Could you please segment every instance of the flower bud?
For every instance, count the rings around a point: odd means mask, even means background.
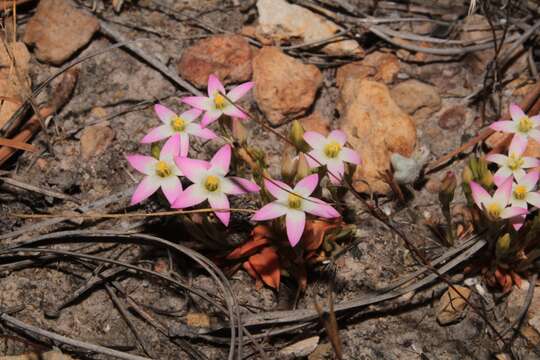
[[[303,127],[299,121],[298,120],[294,120],[291,125],[290,133],[289,134],[289,138],[290,140],[299,151],[307,151],[308,149],[307,143],[304,141],[303,136],[305,131]]]
[[[298,181],[302,179],[311,174],[310,168],[307,161],[306,156],[302,153],[301,152],[298,158],[296,172],[296,180]]]
[[[496,252],[497,256],[503,255],[508,252],[510,248],[511,240],[510,234],[506,233],[497,240],[496,248]]]
[[[161,150],[161,148],[157,142],[155,142],[151,144],[151,156],[157,159],[159,159]]]
[[[468,165],[463,169],[462,176],[463,183],[468,184],[475,179],[472,171],[470,167]]]
[[[245,145],[247,141],[248,133],[241,120],[237,118],[232,118],[232,134],[235,140],[241,145]]]
[[[493,184],[493,175],[490,170],[485,169],[487,170],[483,172],[481,178],[479,179],[482,186],[486,188],[490,188]]]
[[[439,201],[447,207],[452,201],[454,197],[455,190],[457,186],[457,182],[455,174],[451,171],[448,171],[445,176],[441,183],[441,187],[439,193]]]
[[[296,174],[297,170],[297,165],[298,161],[291,158],[289,154],[289,152],[285,152],[285,153],[282,158],[282,162],[281,173],[282,179],[286,182],[291,182],[294,178]]]

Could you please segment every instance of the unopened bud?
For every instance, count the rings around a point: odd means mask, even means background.
[[[235,140],[241,145],[245,145],[247,141],[248,133],[241,120],[237,118],[232,118],[232,134]]]
[[[463,183],[468,184],[472,181],[474,180],[474,176],[470,167],[468,165],[463,169],[462,176]]]
[[[151,144],[151,156],[157,159],[159,159],[160,155],[161,149],[158,143],[156,142]]]
[[[307,151],[307,145],[303,137],[305,131],[303,127],[299,121],[298,120],[294,120],[291,125],[290,133],[289,134],[289,138],[296,148],[300,151]]]
[[[294,178],[296,174],[297,170],[297,160],[292,159],[288,152],[285,152],[285,153],[282,158],[282,162],[281,173],[282,179],[286,182],[291,182]]]
[[[499,255],[503,255],[508,252],[510,248],[511,240],[510,234],[506,233],[497,240],[496,249],[496,254]]]
[[[296,172],[296,179],[297,181],[302,179],[311,174],[310,168],[307,161],[306,156],[302,153],[301,152],[298,158]]]
[[[490,188],[493,184],[493,175],[490,170],[485,169],[487,170],[483,172],[481,177],[480,179],[480,183],[483,187],[488,188]]]
[[[451,203],[454,197],[455,190],[457,186],[457,182],[455,174],[452,171],[448,171],[445,176],[441,183],[441,187],[439,193],[439,199],[441,203],[447,206]]]

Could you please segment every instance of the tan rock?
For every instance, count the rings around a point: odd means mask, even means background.
[[[81,154],[84,159],[89,159],[93,157],[97,156],[105,152],[112,142],[114,138],[114,132],[111,128],[107,126],[102,126],[97,125],[91,126],[85,128],[82,132],[80,140],[80,144]]]
[[[319,111],[315,111],[310,115],[299,120],[302,125],[306,131],[314,131],[322,134],[326,136],[330,130],[330,120],[323,116]]]
[[[23,39],[26,44],[35,47],[35,55],[41,61],[56,65],[60,65],[70,58],[76,51],[80,49],[88,43],[93,35],[99,28],[99,23],[96,18],[74,7],[67,0],[43,0],[39,2],[36,13],[30,20],[27,25]]]
[[[31,94],[31,81],[28,73],[29,67],[30,55],[24,43],[17,42],[9,44],[11,57],[8,53],[5,46],[0,46],[0,63],[3,67],[0,67],[0,96],[5,97],[0,103],[0,128],[2,128],[20,106],[25,98]]]
[[[441,108],[441,99],[436,88],[435,87],[416,80],[407,80],[395,86],[391,91],[391,96],[401,109],[414,116],[417,121],[423,121],[430,115],[437,111]]]
[[[457,128],[463,125],[467,119],[467,110],[460,106],[455,106],[450,108],[449,108],[442,113],[439,118],[438,122],[439,126],[443,129],[449,130]]]
[[[391,53],[379,52],[374,52],[367,55],[363,60],[350,63],[342,66],[337,70],[336,81],[338,87],[342,87],[346,80],[350,78],[363,79],[368,79],[377,81],[381,81],[387,84],[393,82],[400,69],[400,63],[398,58]]]
[[[198,87],[206,87],[209,75],[215,73],[224,84],[236,83],[248,81],[252,75],[252,52],[249,43],[244,37],[237,35],[217,35],[201,40],[194,45],[184,50],[180,59],[177,64],[177,70],[180,75]]]
[[[379,193],[387,193],[391,188],[381,179],[381,174],[390,169],[390,157],[392,153],[397,153],[407,157],[412,154],[416,143],[416,128],[411,117],[398,107],[391,97],[387,86],[381,83],[368,80],[350,80],[345,83],[341,90],[341,127],[348,135],[348,140],[359,153],[362,159],[362,165],[358,167],[354,177],[355,188],[359,191],[373,191]]]
[[[465,312],[467,305],[466,301],[470,297],[471,291],[469,288],[457,285],[454,285],[453,288],[450,288],[444,293],[439,302],[437,320],[442,325],[448,325],[456,322],[462,319],[465,314]]]
[[[257,0],[257,6],[259,17],[259,24],[257,28],[257,36],[263,43],[267,43],[269,39],[278,44],[295,39],[302,43],[316,42],[333,36],[344,29],[321,16],[316,14],[305,8],[297,5],[291,4],[283,0]],[[361,56],[365,53],[355,40],[345,40],[328,44],[322,47],[322,51],[331,55],[352,55]]]
[[[265,47],[259,51],[253,60],[253,79],[255,83],[254,96],[259,107],[273,125],[280,125],[288,118],[302,115],[313,104],[318,89],[322,82],[322,73],[313,65],[307,65],[296,59],[285,54],[276,47]]]

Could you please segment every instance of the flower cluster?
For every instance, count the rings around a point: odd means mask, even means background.
[[[540,166],[540,161],[536,158],[523,156],[530,137],[540,142],[540,116],[527,116],[517,104],[511,104],[509,109],[512,121],[498,121],[492,124],[491,128],[498,131],[514,134],[508,149],[508,154],[490,154],[486,157],[487,161],[497,164],[498,168],[493,177],[493,181],[497,187],[492,196],[480,185],[474,181],[470,181],[471,193],[474,201],[487,215],[491,220],[510,219],[515,230],[519,230],[522,226],[529,211],[529,204],[540,208],[540,195],[536,190],[540,174],[536,167]]]
[[[218,219],[227,227],[230,220],[230,208],[228,195],[239,195],[260,192],[259,186],[250,180],[228,175],[231,161],[232,149],[229,144],[222,146],[214,155],[210,161],[189,158],[190,136],[208,140],[217,138],[216,134],[207,127],[224,115],[232,117],[235,122],[249,118],[235,103],[253,87],[253,82],[248,82],[240,85],[227,92],[217,77],[211,74],[208,83],[208,96],[181,98],[182,102],[193,107],[179,115],[161,104],[155,105],[154,111],[163,124],[153,129],[140,141],[145,144],[166,140],[157,159],[151,156],[139,155],[127,155],[127,161],[138,171],[145,175],[133,194],[131,201],[132,205],[140,203],[161,188],[165,196],[172,208],[182,209],[198,205],[207,201]],[[264,187],[276,200],[265,205],[253,214],[252,221],[264,221],[284,216],[288,240],[293,247],[298,243],[304,231],[306,220],[306,213],[323,218],[336,218],[341,215],[329,204],[312,196],[319,183],[319,175],[315,173],[304,177],[298,181],[294,188],[280,181],[264,176]],[[347,137],[342,131],[334,130],[326,137],[315,132],[307,132],[302,136],[311,149],[307,156],[310,168],[326,167],[331,182],[336,185],[341,181],[345,171],[344,161],[357,165],[361,162],[358,154],[345,146]],[[185,189],[182,188],[180,177],[186,177],[192,184]],[[196,121],[202,114],[202,119],[200,123]]]

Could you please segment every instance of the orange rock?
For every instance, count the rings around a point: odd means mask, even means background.
[[[348,78],[361,79],[369,79],[383,82],[387,84],[393,82],[400,69],[400,63],[398,58],[391,53],[379,52],[373,52],[365,57],[363,60],[350,63],[342,66],[337,70],[336,81],[338,87],[342,87]]]
[[[319,112],[315,111],[310,115],[299,120],[306,131],[314,131],[326,135],[330,132],[330,121]]]

